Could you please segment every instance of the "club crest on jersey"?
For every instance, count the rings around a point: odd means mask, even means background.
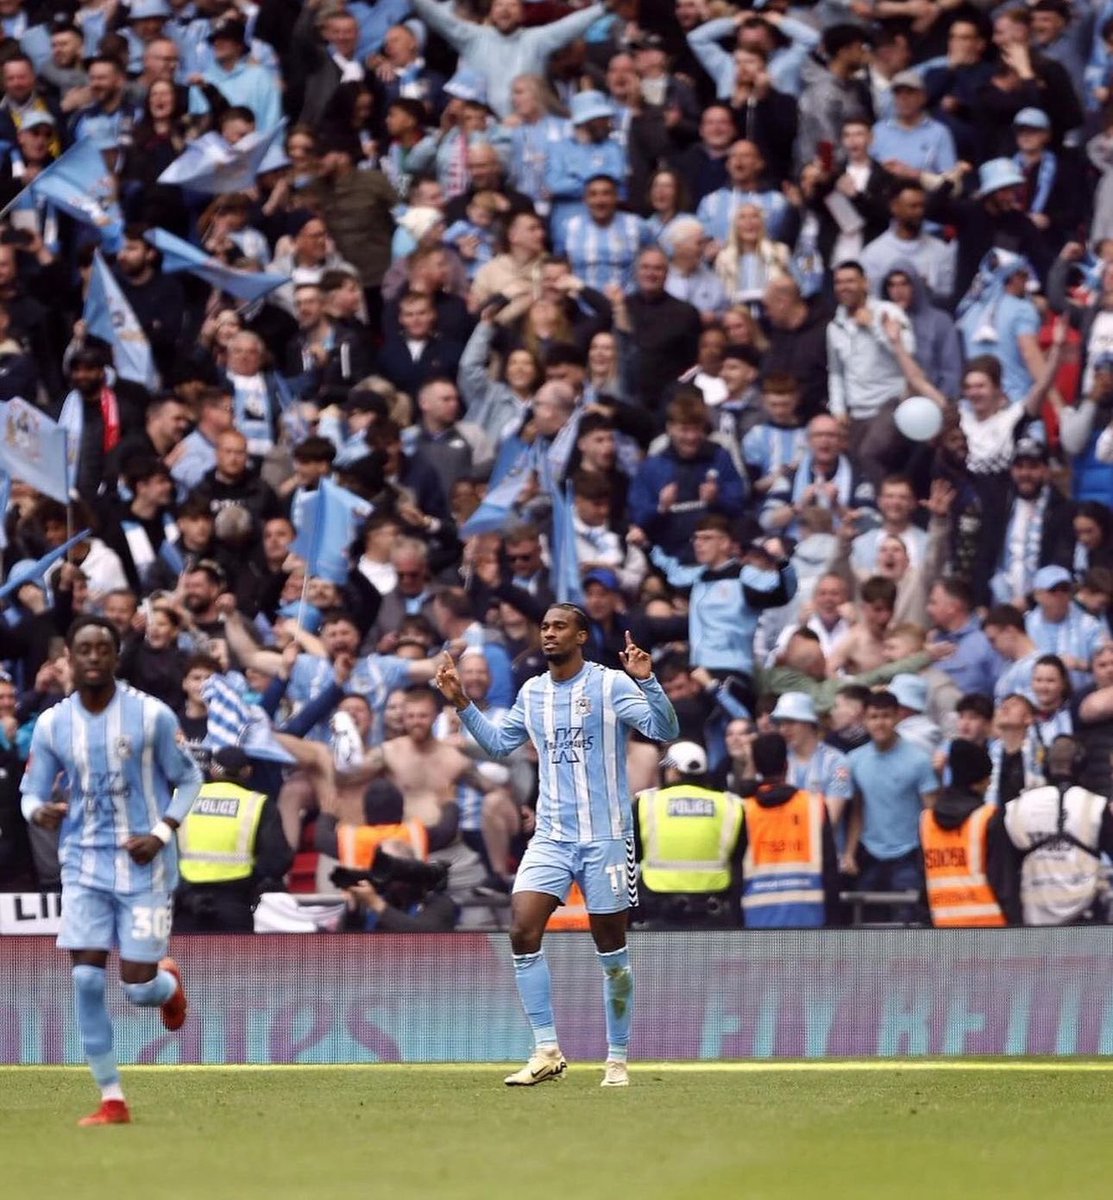
[[[590,697],[582,696],[576,699],[574,707],[575,711],[578,715],[590,715],[592,710],[592,703]]]
[[[127,759],[131,757],[133,752],[133,746],[132,739],[126,735],[121,735],[115,739],[115,751],[117,756],[121,759]]]

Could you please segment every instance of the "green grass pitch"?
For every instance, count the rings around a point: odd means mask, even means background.
[[[1113,1067],[1109,1064],[861,1064],[720,1069],[634,1064],[630,1089],[600,1090],[598,1068],[576,1063],[563,1081],[528,1089],[503,1088],[501,1067],[124,1068],[134,1125],[79,1131],[74,1120],[95,1107],[95,1090],[83,1069],[0,1068],[0,1195],[9,1200],[178,1200],[317,1200],[445,1198],[449,1200],[782,1200],[919,1200],[1047,1200],[1109,1197],[1113,1164]]]

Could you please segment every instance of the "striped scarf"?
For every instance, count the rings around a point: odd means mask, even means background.
[[[214,673],[202,686],[202,696],[208,708],[207,740],[213,749],[239,745],[250,720],[248,708],[228,677]]]
[[[1045,212],[1057,171],[1057,157],[1052,151],[1044,151],[1036,168],[1034,186],[1030,186],[1031,198],[1027,206],[1029,213],[1040,214]],[[1018,153],[1014,157],[1014,163],[1025,177],[1026,183],[1026,191],[1029,190],[1030,170],[1022,155]]]
[[[833,479],[837,486],[838,505],[849,508],[852,497],[853,478],[850,463],[844,455],[840,455]],[[817,479],[813,472],[812,457],[809,453],[804,457],[795,473],[792,489],[792,502],[795,507],[802,502],[804,490]],[[825,499],[817,502],[820,507],[829,508],[831,503]]]

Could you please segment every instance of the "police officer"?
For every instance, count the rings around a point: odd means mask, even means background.
[[[988,750],[973,742],[957,738],[951,743],[947,761],[951,783],[942,790],[934,807],[921,813],[921,843],[923,851],[928,904],[933,926],[940,928],[997,926],[1019,923],[1020,915],[1009,840],[1004,828],[1002,810],[985,801],[993,766]]]
[[[1025,925],[1056,926],[1102,919],[1097,904],[1101,887],[1100,854],[1113,854],[1113,818],[1107,798],[1077,785],[1085,768],[1085,754],[1076,739],[1063,735],[1052,740],[1045,763],[1046,785],[1027,789],[1006,805],[1004,822],[1015,856],[1023,918]]]
[[[823,927],[836,910],[838,899],[837,855],[824,797],[787,783],[788,755],[786,742],[780,734],[763,734],[753,742],[752,757],[759,782],[754,794],[744,800],[745,821],[739,844],[743,855],[741,907],[744,925],[749,928]]]
[[[640,866],[639,885],[639,918],[652,927],[712,928],[736,925],[739,856],[737,847],[742,821],[742,801],[732,793],[709,788],[707,754],[696,742],[675,742],[662,761],[666,787],[639,792],[634,799],[635,852]]]
[[[256,897],[263,891],[285,891],[282,879],[292,864],[294,854],[284,836],[276,805],[265,795],[247,787],[252,771],[248,756],[237,747],[224,747],[213,753],[207,781],[179,830],[178,839],[181,881],[176,897],[174,928],[176,932],[253,932],[253,910]]]

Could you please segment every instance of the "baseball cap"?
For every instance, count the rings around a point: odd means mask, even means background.
[[[1014,463],[1020,460],[1033,460],[1046,464],[1049,460],[1047,445],[1034,438],[1028,437],[1023,437],[1016,443],[1013,453],[1012,459]]]
[[[893,91],[902,88],[922,91],[926,89],[921,73],[913,69],[907,69],[897,73],[892,79],[890,86]]]
[[[696,743],[689,741],[681,741],[670,746],[665,756],[661,761],[661,767],[672,767],[685,774],[692,775],[705,774],[708,768],[707,756],[705,750]]]
[[[607,568],[596,568],[586,573],[581,583],[585,587],[591,583],[596,583],[612,591],[620,590],[619,580],[615,572]]]
[[[1043,110],[1030,106],[1022,109],[1015,116],[1012,123],[1014,128],[1030,128],[1044,130],[1051,130],[1051,124],[1048,116]]]
[[[28,130],[36,127],[47,126],[51,128],[56,127],[56,122],[52,114],[46,111],[32,111],[25,114],[22,118],[21,129]]]
[[[1037,590],[1052,590],[1064,586],[1069,588],[1073,586],[1072,576],[1066,568],[1056,565],[1048,565],[1038,569],[1033,578],[1033,588]]]

